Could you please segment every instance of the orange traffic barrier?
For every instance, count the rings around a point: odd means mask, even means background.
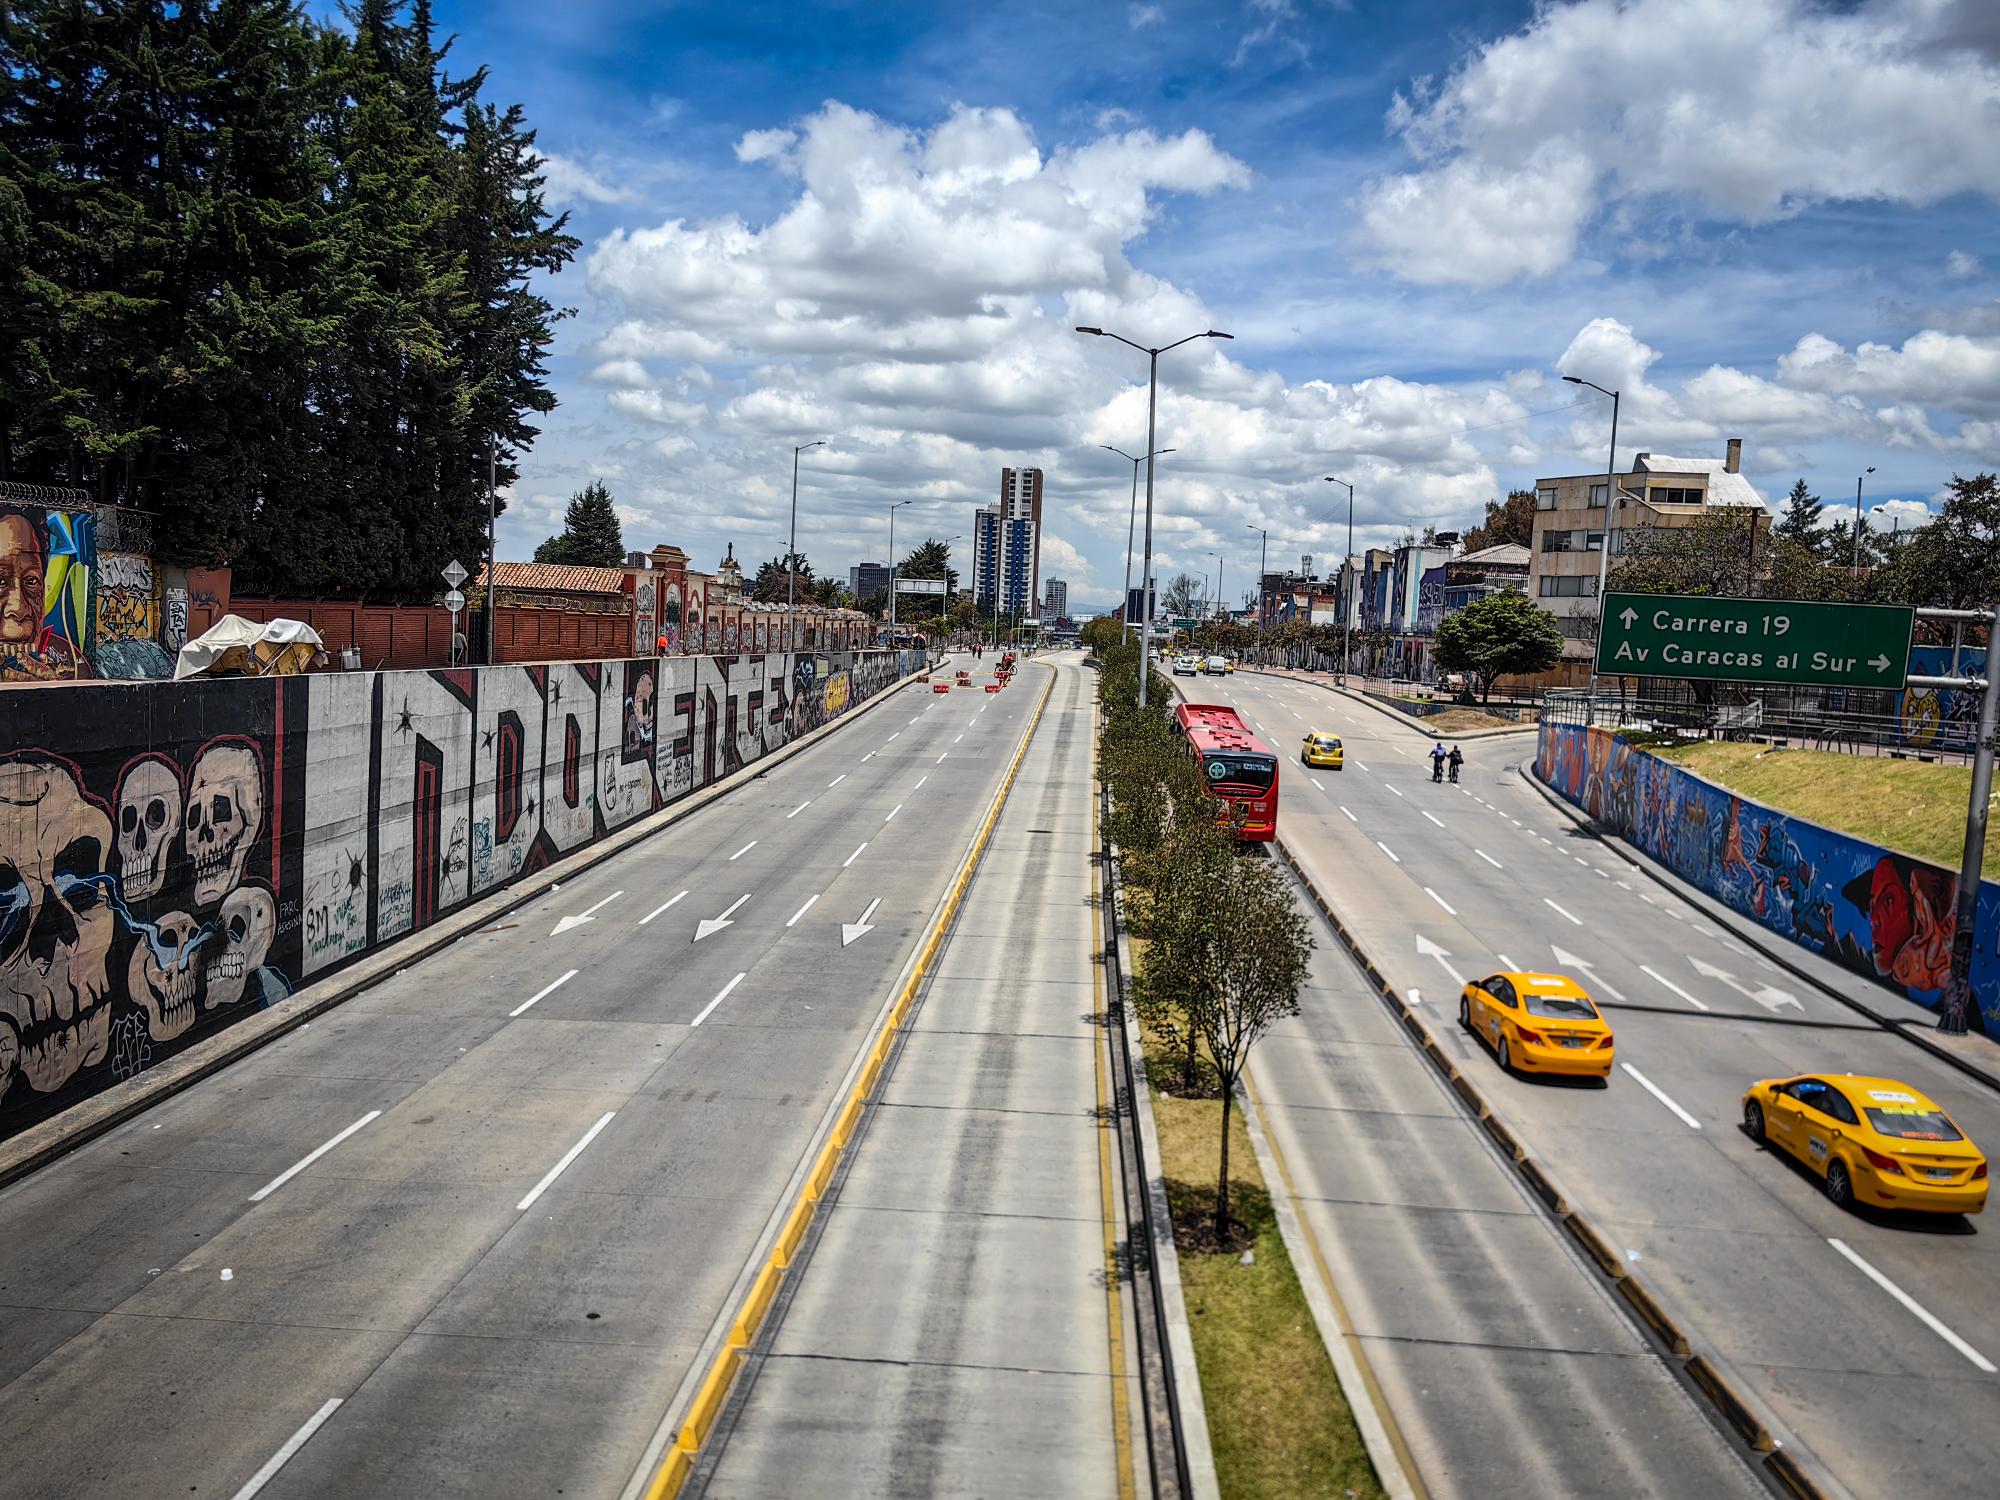
[[[988,695],[998,693],[1000,685],[996,683],[985,685],[985,691]]]
[[[934,694],[941,694],[950,692],[950,684],[946,682],[940,681],[933,684],[933,690]]]

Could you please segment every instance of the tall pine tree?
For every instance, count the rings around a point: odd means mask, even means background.
[[[1820,552],[1825,551],[1826,539],[1821,531],[1821,520],[1824,507],[1820,497],[1810,493],[1806,481],[1800,476],[1787,496],[1784,511],[1774,526],[1774,534]]]
[[[594,480],[570,498],[566,512],[564,531],[542,542],[535,551],[536,562],[608,567],[622,565],[626,557],[621,528],[610,493],[602,482]]]

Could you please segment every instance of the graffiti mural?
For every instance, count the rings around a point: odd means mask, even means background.
[[[1920,748],[1970,754],[1976,740],[1979,699],[1977,692],[1966,689],[1906,688],[1898,698],[1898,728],[1904,743]],[[1910,675],[1937,676],[1984,676],[1986,656],[1984,647],[1962,647],[1955,664],[1951,647],[1918,646],[1911,648],[1908,668]]]
[[[1929,1008],[1936,1008],[1947,980],[1955,919],[1956,873],[1748,801],[1623,741],[1607,730],[1545,723],[1540,730],[1536,770],[1547,785],[1691,884],[1773,931]],[[1971,1019],[1991,1035],[2000,1035],[2000,885],[1981,883],[1972,978],[1979,1013]]]
[[[745,766],[881,691],[914,666],[908,652],[694,657],[164,683],[100,683],[62,693],[19,693],[0,725],[0,1137],[14,1132],[280,999],[294,988]],[[4,618],[40,621],[47,607],[27,597]]]
[[[78,565],[76,517],[61,513],[0,505],[0,681],[55,680],[90,674],[81,650],[87,633],[90,579],[90,562]],[[91,546],[91,519],[85,515],[81,545]],[[59,528],[66,551],[58,553],[51,541]]]
[[[159,632],[159,591],[152,561],[145,556],[123,553],[100,553],[96,585],[96,630],[99,641],[117,641],[156,638]]]

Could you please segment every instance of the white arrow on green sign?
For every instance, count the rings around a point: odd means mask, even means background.
[[[1900,690],[1905,684],[1915,610],[1901,606],[1836,604],[1804,601],[1613,593],[1607,595],[1597,654],[1598,674],[1871,688]]]

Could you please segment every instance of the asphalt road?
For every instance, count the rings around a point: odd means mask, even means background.
[[[1752,1143],[1738,1127],[1741,1091],[1756,1079],[1820,1070],[1901,1077],[1940,1101],[1989,1152],[2000,1149],[2000,1097],[1763,960],[1699,908],[1664,893],[1546,802],[1517,772],[1534,751],[1532,735],[1467,743],[1462,786],[1430,784],[1424,735],[1374,710],[1297,679],[1243,674],[1183,684],[1202,699],[1236,702],[1285,758],[1279,829],[1399,990],[1415,991],[1488,1099],[1582,1210],[1738,1380],[1854,1495],[1965,1496],[1992,1493],[1993,1434],[2000,1412],[1999,1248],[1984,1220],[1841,1212],[1821,1197],[1816,1179]],[[1620,1067],[1607,1089],[1510,1078],[1454,1021],[1460,981],[1516,966],[1570,972],[1600,998],[1616,1030]],[[1318,1034],[1311,1050],[1274,1048],[1258,1066],[1276,1093],[1308,1106],[1312,1094],[1383,1092],[1410,1070],[1403,1059],[1362,1063]],[[1309,771],[1297,763],[1298,742],[1309,728],[1340,732],[1348,748],[1345,771]],[[1814,970],[1889,1010],[1895,998],[1828,964]],[[1495,1244],[1477,1268],[1503,1257],[1532,1276],[1545,1251]],[[1532,1294],[1530,1321],[1567,1298],[1567,1283]],[[1600,1441],[1594,1423],[1582,1422],[1571,1440],[1580,1453]],[[1406,1242],[1413,1257],[1445,1252],[1419,1234]],[[1570,1386],[1584,1411],[1598,1400],[1586,1383]],[[1307,1160],[1331,1154],[1299,1135]],[[1456,1154],[1455,1130],[1431,1154]]]
[[[1135,1490],[1131,1425],[1142,1409],[1126,1334],[1134,1314],[1122,1283],[1115,1331],[1104,1279],[1112,1245],[1124,1237],[1105,1171],[1115,1159],[1116,1141],[1098,1115],[1104,1009],[1092,908],[1092,678],[1065,654],[1045,715],[912,1024],[818,1229],[818,1238],[744,1376],[740,1402],[702,1492],[714,1500],[773,1496],[1130,1497]]]
[[[309,1433],[261,1491],[266,1496],[616,1494],[626,1484],[976,828],[1032,711],[1037,673],[994,695],[913,687],[698,812],[0,1194],[0,1491],[10,1496],[234,1495]]]

